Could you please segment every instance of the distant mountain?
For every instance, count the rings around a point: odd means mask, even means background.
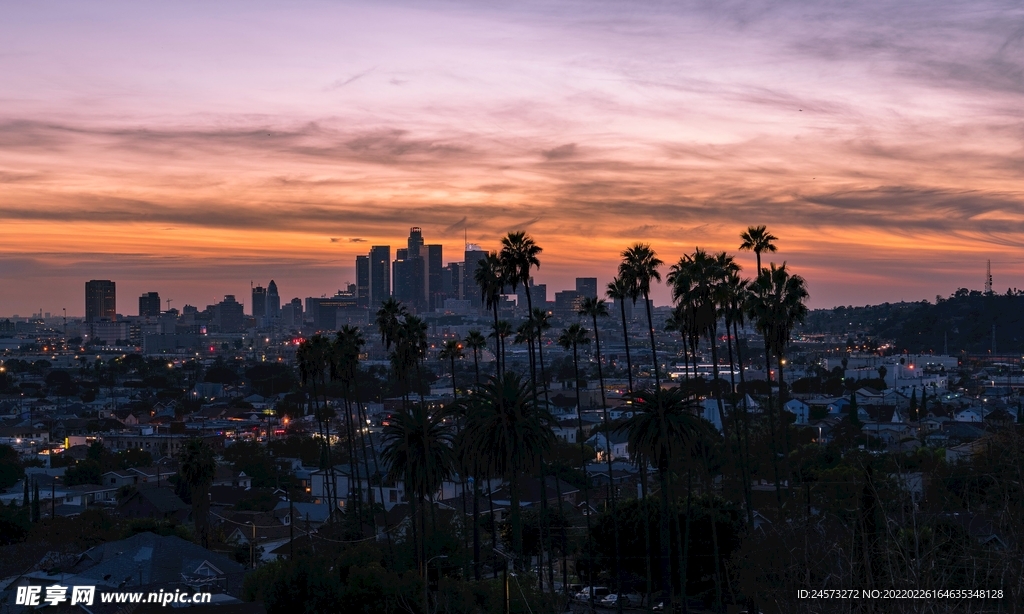
[[[987,353],[992,347],[994,325],[996,353],[1024,352],[1024,293],[1000,295],[960,289],[948,299],[937,298],[937,302],[893,303],[860,307],[838,307],[833,309],[815,310],[809,314],[803,330],[810,333],[861,333],[879,339],[893,340],[898,351],[941,353],[946,342],[951,355],[965,350],[970,353]]]

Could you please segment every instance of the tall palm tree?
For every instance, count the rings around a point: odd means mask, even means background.
[[[457,339],[452,339],[446,341],[439,354],[439,358],[443,361],[450,360],[450,370],[453,389],[453,395],[456,400],[458,399],[455,374],[455,360],[464,358],[463,345],[461,341]]]
[[[337,334],[335,344],[341,347],[336,354],[345,358],[339,365],[339,374],[346,391],[346,398],[350,397],[355,406],[354,423],[358,425],[358,435],[362,452],[364,470],[363,474],[367,481],[367,500],[372,501],[372,486],[370,463],[370,455],[373,460],[373,473],[379,476],[380,470],[377,449],[372,440],[373,436],[364,428],[367,423],[367,416],[359,394],[359,389],[356,383],[359,367],[359,357],[366,342],[358,327],[344,326]],[[380,503],[384,503],[384,479],[378,479],[378,495]],[[385,530],[389,551],[391,547],[391,537],[387,518],[385,514]],[[357,499],[361,503],[361,494]],[[370,453],[366,452],[369,447]]]
[[[201,546],[205,548],[209,546],[209,491],[216,473],[216,462],[214,453],[208,444],[198,438],[191,438],[183,447],[180,454],[179,475],[190,490],[195,530]]]
[[[751,479],[749,441],[749,411],[745,381],[744,364],[739,337],[739,328],[744,323],[744,307],[746,303],[749,283],[746,279],[741,278],[738,269],[730,272],[723,287],[724,319],[727,333],[732,389],[741,391],[741,399],[734,401],[735,426],[734,430],[738,448],[740,449],[741,467],[744,473],[744,496],[746,501],[748,525],[754,525]],[[739,368],[739,389],[737,389],[733,375],[737,364]],[[735,344],[735,363],[733,359],[733,348]]]
[[[752,288],[751,299],[748,305],[748,312],[765,341],[766,369],[770,369],[770,355],[774,352],[777,360],[779,391],[777,396],[778,412],[782,409],[786,397],[784,376],[785,352],[795,323],[802,322],[807,313],[806,300],[809,296],[802,276],[790,274],[785,263],[777,266],[772,262],[769,268],[762,269]],[[774,441],[775,427],[770,394],[769,397],[769,419]],[[777,497],[781,507],[781,487],[779,483],[777,462],[775,467]],[[773,452],[773,459],[778,455]]]
[[[329,520],[333,518],[337,503],[336,482],[331,447],[330,420],[335,411],[327,404],[326,393],[327,378],[333,350],[331,342],[327,338],[320,335],[315,335],[301,343],[296,355],[302,386],[310,388],[308,399],[317,423],[318,433],[321,444],[321,467],[326,473],[324,493],[331,512]]]
[[[481,293],[482,300],[486,308],[491,309],[493,313],[493,326],[496,331],[499,323],[498,309],[506,284],[504,276],[503,264],[497,252],[489,252],[486,257],[478,261],[477,267],[474,273],[474,279]],[[500,339],[495,335],[495,353],[496,359],[495,376],[502,372]]]
[[[508,233],[502,240],[502,248],[500,254],[500,258],[506,281],[514,292],[519,284],[523,285],[526,292],[528,312],[532,313],[533,308],[530,287],[531,269],[540,267],[539,254],[543,251],[528,234],[521,231]]]
[[[395,339],[401,323],[408,314],[406,307],[394,297],[390,297],[382,303],[376,314],[375,322],[381,335],[381,340],[385,347],[385,351],[389,350]]]
[[[777,246],[773,243],[779,239],[768,231],[765,225],[751,226],[739,236],[743,240],[739,247],[740,251],[754,251],[756,256],[756,263],[758,275],[762,269],[761,262],[761,256],[762,252],[773,253],[777,251]]]
[[[596,297],[586,297],[581,305],[578,313],[591,319],[594,333],[596,360],[597,364],[603,416],[603,421],[607,428],[610,423],[607,405],[602,366],[598,319],[610,316],[607,303],[603,300]],[[613,572],[615,580],[614,587],[618,594],[621,581],[621,560],[616,498],[610,440],[606,454],[609,474],[609,497],[611,505],[613,524],[614,550],[615,554]],[[618,603],[617,608],[620,613],[622,609],[622,604]],[[610,438],[610,432],[605,435]]]
[[[352,470],[354,479],[350,481],[350,492],[346,494],[351,499],[355,488],[354,507],[356,517],[361,523],[362,490],[356,440],[357,432],[361,433],[361,429],[357,429],[358,418],[353,416],[354,402],[354,388],[360,350],[365,342],[357,328],[345,325],[338,333],[332,345],[329,369],[331,380],[341,382],[345,393],[343,401],[345,406],[345,425],[349,444],[348,449],[350,466]]]
[[[480,331],[470,330],[464,342],[464,346],[473,351],[475,378],[476,387],[480,385],[479,358],[479,352],[486,347],[486,339]]]
[[[633,296],[642,296],[645,304],[651,348],[655,383],[655,389],[660,388],[660,378],[657,358],[657,354],[649,295],[652,281],[661,282],[661,276],[657,269],[663,264],[649,244],[637,243],[621,253],[623,259],[619,267],[619,275],[631,282]]]
[[[513,326],[508,321],[500,320],[495,323],[495,326],[490,336],[495,338],[498,351],[499,360],[502,367],[504,369],[506,362],[505,340],[514,334]]]
[[[416,403],[406,411],[399,412],[384,428],[382,435],[383,448],[382,459],[389,468],[387,479],[393,481],[404,480],[410,503],[421,502],[420,523],[420,551],[425,553],[426,533],[426,517],[422,506],[433,506],[434,495],[441,486],[442,482],[453,474],[456,460],[453,450],[454,434],[445,421],[447,413],[443,411],[430,411],[425,403]],[[413,524],[416,512],[412,512]]]
[[[670,511],[669,472],[674,460],[680,458],[695,442],[710,436],[707,423],[697,415],[696,401],[678,387],[668,390],[640,391],[634,394],[634,414],[619,427],[627,436],[631,457],[640,459],[644,463],[651,461],[658,469],[661,490],[660,547],[662,590],[665,598],[665,612],[672,611],[671,567],[670,540]]]
[[[580,451],[580,467],[584,477],[584,497],[587,526],[587,536],[591,531],[591,511],[589,491],[589,478],[586,471],[586,461],[580,390],[579,359],[579,349],[581,345],[588,345],[590,341],[589,331],[578,323],[574,323],[562,331],[558,338],[559,345],[572,351],[574,368],[574,387],[577,402],[576,409],[579,434],[578,438]],[[588,539],[588,570],[592,570],[593,561],[592,544]],[[593,577],[589,577],[589,584],[593,586]],[[590,601],[592,607],[594,595],[590,594]]]
[[[516,374],[509,372],[500,377],[490,379],[483,386],[480,393],[470,399],[466,427],[460,434],[465,440],[464,448],[477,459],[478,465],[485,474],[503,478],[508,484],[511,506],[512,549],[518,562],[522,556],[522,536],[520,478],[536,469],[540,457],[553,446],[554,433],[551,429],[554,419],[546,409],[539,407],[535,400],[529,383]]]
[[[629,348],[629,332],[626,318],[625,307],[625,301],[632,298],[634,305],[637,297],[634,293],[634,287],[627,278],[620,275],[607,285],[606,295],[620,306],[621,322],[623,330],[627,368],[628,382],[629,384],[628,391],[631,396],[633,392],[633,382],[631,360]]]

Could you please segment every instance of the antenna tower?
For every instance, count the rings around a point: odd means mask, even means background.
[[[986,275],[985,290],[985,294],[989,295],[993,293],[992,285],[991,260],[987,261]]]

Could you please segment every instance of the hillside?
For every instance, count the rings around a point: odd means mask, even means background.
[[[1024,352],[1024,294],[985,295],[980,292],[961,289],[947,299],[940,299],[935,303],[924,301],[911,303],[903,302],[860,307],[840,307],[824,310],[815,310],[808,315],[804,330],[811,333],[862,333],[876,338],[893,340],[897,350],[915,352],[941,352],[946,341],[950,354],[965,351],[972,353],[987,353],[992,347],[994,325],[997,353]]]

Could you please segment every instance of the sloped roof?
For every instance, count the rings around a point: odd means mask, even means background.
[[[147,532],[134,535],[128,539],[105,543],[88,550],[79,559],[74,568],[76,574],[93,580],[98,584],[109,586],[150,584],[160,582],[176,582],[181,580],[182,575],[193,575],[205,562],[223,575],[244,574],[244,568],[231,559],[174,536],[161,536]]]

